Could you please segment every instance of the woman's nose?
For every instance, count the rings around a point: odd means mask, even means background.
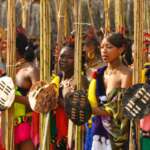
[[[107,49],[104,47],[105,48],[101,48],[101,53],[107,53]]]

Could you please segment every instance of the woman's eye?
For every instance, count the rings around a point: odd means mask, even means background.
[[[73,57],[72,56],[68,56],[65,58],[69,59],[73,59]]]
[[[106,48],[107,49],[111,49],[113,47],[111,46],[105,46],[107,47],[102,46],[101,49]]]
[[[110,49],[114,47],[111,46],[107,46],[106,48]]]

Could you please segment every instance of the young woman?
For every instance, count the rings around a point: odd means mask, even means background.
[[[59,64],[60,70],[62,73],[62,79],[60,83],[60,92],[59,105],[57,109],[56,110],[56,127],[58,132],[57,137],[57,148],[60,149],[62,148],[62,143],[64,143],[64,149],[68,148],[67,147],[67,143],[68,125],[68,119],[64,109],[64,99],[66,95],[68,92],[72,92],[72,90],[74,90],[73,82],[74,66],[74,44],[68,43],[67,43],[61,50],[59,58]]]
[[[102,67],[102,62],[99,49],[99,44],[101,41],[102,40],[98,41],[98,39],[95,34],[94,28],[90,27],[89,28],[87,32],[84,40],[83,41],[83,51],[85,55],[83,56],[85,60],[84,67],[85,73],[88,79],[88,80],[92,80],[91,79],[92,72],[96,71],[101,65]],[[101,39],[103,35],[102,34],[98,37]]]
[[[16,150],[26,150],[24,149],[32,150],[36,149],[36,147],[38,143],[38,132],[37,134],[38,128],[38,121],[37,123],[36,121],[37,125],[33,125],[35,118],[37,118],[38,114],[33,112],[32,114],[28,115],[26,114],[31,111],[27,97],[28,92],[31,86],[35,81],[39,80],[39,70],[35,64],[34,59],[35,61],[35,52],[34,54],[35,46],[31,43],[29,43],[27,37],[22,33],[17,33],[16,42],[16,49],[17,47],[16,54],[17,62],[16,66],[17,70],[16,75],[16,87],[17,85],[16,97],[14,106],[15,110],[14,111],[15,123],[16,121],[14,133],[15,146]],[[35,134],[33,136],[32,132],[33,133]]]
[[[59,59],[59,66],[61,79],[60,83],[59,92],[59,100],[57,109],[54,111],[53,112],[55,120],[56,125],[55,144],[55,149],[60,150],[65,150],[68,148],[72,149],[72,147],[68,147],[68,138],[69,140],[68,131],[68,126],[69,128],[68,122],[68,118],[66,113],[64,109],[65,99],[67,94],[70,93],[74,92],[75,87],[74,76],[74,41],[72,38],[65,43],[60,52]],[[88,86],[86,78],[83,77],[82,80],[82,86],[85,86],[83,87],[88,88]]]
[[[127,150],[128,148],[129,125],[129,121],[125,118],[122,112],[122,98],[124,90],[125,89],[131,86],[132,82],[132,73],[130,69],[123,63],[121,58],[122,54],[126,55],[125,49],[126,47],[126,40],[122,34],[118,33],[112,33],[102,39],[101,48],[101,56],[103,60],[107,65],[97,70],[97,71],[94,76],[94,77],[96,81],[96,93],[95,97],[97,98],[97,102],[95,103],[99,103],[99,107],[98,105],[93,105],[93,113],[97,116],[94,118],[93,139],[97,141],[101,140],[101,137],[105,137],[107,140],[109,137],[111,144],[112,150],[117,150],[115,149],[123,150]],[[93,141],[92,149],[94,146],[95,141]],[[92,102],[92,98],[90,101]]]
[[[92,77],[92,73],[102,66],[103,66],[103,64],[100,53],[99,44],[101,42],[103,35],[104,34],[100,33],[99,38],[100,38],[99,41],[95,34],[94,28],[93,27],[89,27],[89,28],[83,41],[83,51],[85,55],[83,55],[83,56],[85,60],[84,66],[85,74],[88,80],[91,81]],[[91,117],[91,119],[85,125],[86,129],[85,142],[84,146],[84,150],[91,150],[92,142],[92,137],[93,139],[92,132],[92,119],[94,117]]]

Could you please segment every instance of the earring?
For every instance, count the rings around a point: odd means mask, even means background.
[[[87,55],[89,59],[94,59],[95,55],[94,51],[89,51]]]

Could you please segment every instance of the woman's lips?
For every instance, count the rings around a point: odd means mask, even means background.
[[[61,62],[59,63],[61,67],[67,66],[66,65],[66,63],[65,62]]]
[[[108,60],[108,56],[106,55],[102,55],[102,59],[104,60]]]

